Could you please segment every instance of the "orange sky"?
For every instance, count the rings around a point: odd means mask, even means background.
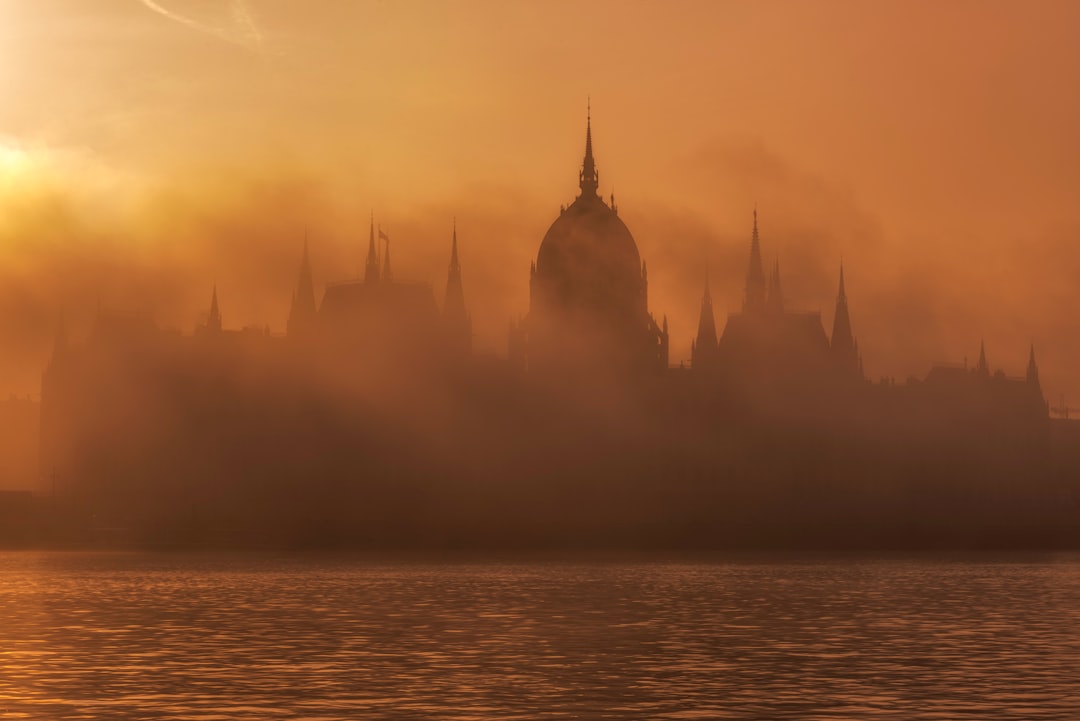
[[[217,281],[227,325],[259,324],[282,331],[303,233],[310,232],[317,283],[347,277],[358,268],[370,210],[392,237],[397,274],[443,286],[451,220],[457,216],[466,287],[480,349],[503,353],[508,318],[527,311],[527,268],[548,225],[573,197],[583,144],[585,98],[591,94],[601,191],[612,192],[650,267],[650,308],[671,318],[673,363],[688,356],[706,262],[711,270],[719,319],[739,306],[753,204],[758,203],[766,260],[779,256],[788,298],[797,309],[821,309],[830,330],[838,265],[845,263],[853,323],[870,377],[922,375],[934,361],[973,359],[984,337],[992,366],[1020,375],[1033,340],[1051,401],[1066,393],[1080,406],[1080,86],[1080,4],[1073,2],[485,2],[298,2],[280,0],[0,0],[0,342],[8,351],[0,370],[0,391],[34,392],[58,307],[85,328],[96,304],[149,311],[163,323],[191,329]]]

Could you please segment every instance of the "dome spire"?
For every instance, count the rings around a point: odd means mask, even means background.
[[[587,118],[586,141],[585,152],[582,169],[580,176],[580,186],[582,196],[587,197],[596,196],[598,187],[598,174],[596,170],[592,147],[591,130],[591,97],[587,101]]]

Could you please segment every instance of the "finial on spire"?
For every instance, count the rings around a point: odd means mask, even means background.
[[[582,196],[592,197],[596,197],[598,185],[598,174],[596,170],[592,147],[591,130],[591,97],[587,105],[587,119],[586,142],[585,154],[582,169],[580,176],[580,187],[582,192]]]

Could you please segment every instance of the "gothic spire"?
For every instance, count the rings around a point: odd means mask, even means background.
[[[454,349],[468,353],[471,346],[471,323],[466,310],[464,299],[461,272],[458,256],[455,218],[453,227],[451,252],[443,310],[443,314],[449,341]]]
[[[847,372],[857,373],[859,366],[857,347],[853,334],[850,319],[846,294],[843,265],[841,262],[839,284],[830,346],[835,361],[839,368]]]
[[[365,273],[364,277],[365,283],[371,283],[379,280],[379,260],[376,242],[375,231],[375,227],[372,213],[371,217],[369,235],[369,245],[365,268]]]
[[[582,197],[597,197],[598,181],[598,173],[596,169],[593,154],[591,132],[591,100],[587,107],[587,123],[585,152],[580,179],[580,187]]]
[[[703,297],[700,312],[698,330],[692,347],[691,368],[700,368],[709,364],[714,360],[718,344],[709,281],[708,272],[706,271]]]
[[[1032,342],[1030,349],[1029,358],[1026,376],[1029,383],[1038,384],[1039,382],[1039,376],[1037,364],[1035,359],[1034,346]]]
[[[211,331],[220,331],[222,328],[222,320],[219,307],[216,284],[213,287],[211,301],[207,321],[207,329]]]
[[[302,258],[299,271],[296,289],[294,293],[286,328],[287,335],[294,336],[304,333],[312,327],[316,313],[316,308],[314,290],[309,254],[308,240],[305,234]]]
[[[976,369],[979,375],[986,377],[989,376],[989,368],[986,357],[984,341],[980,341],[980,350],[978,362]]]
[[[757,210],[755,205],[753,216],[754,220],[753,227],[750,257],[746,281],[743,311],[747,313],[758,313],[766,308],[766,283],[762,264],[757,217]]]

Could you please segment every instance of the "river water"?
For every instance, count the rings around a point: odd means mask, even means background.
[[[619,719],[623,718],[856,719],[1080,719],[1080,556],[885,559],[757,557],[700,562],[638,561],[423,562],[350,557],[21,552],[0,554],[0,718],[65,719]]]

